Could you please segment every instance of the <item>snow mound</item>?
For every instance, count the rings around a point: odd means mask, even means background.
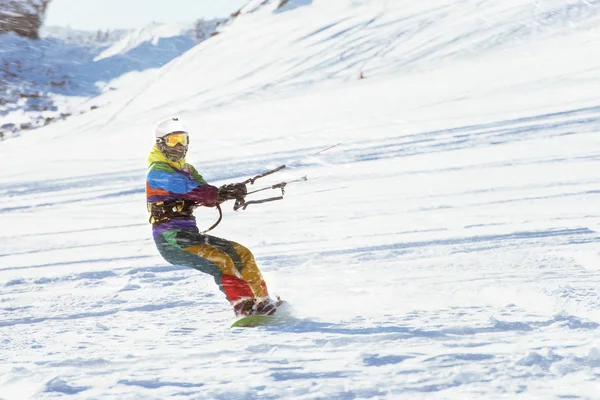
[[[73,29],[68,27],[56,26],[43,26],[40,32],[41,38],[48,39],[58,39],[65,43],[73,45],[79,45],[97,47],[101,47],[103,50],[113,45],[118,42],[126,36],[130,34],[133,30],[125,29],[121,29],[101,31],[93,31]]]
[[[150,43],[154,46],[158,45],[161,39],[166,38],[170,38],[182,36],[189,38],[192,27],[191,25],[183,24],[167,24],[153,23],[145,27],[134,31],[124,37],[119,41],[105,50],[93,59],[96,62],[105,59],[125,54],[146,43]]]
[[[265,9],[267,12],[271,12],[275,11],[280,12],[291,10],[295,8],[303,6],[312,4],[313,0],[251,0],[250,2],[240,9],[239,14],[250,14],[255,12],[259,10]]]

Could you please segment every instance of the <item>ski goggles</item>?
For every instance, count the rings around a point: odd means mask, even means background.
[[[172,133],[174,134],[170,134],[163,138],[164,143],[169,147],[174,147],[180,144],[184,146],[188,146],[189,140],[188,135],[185,133]]]

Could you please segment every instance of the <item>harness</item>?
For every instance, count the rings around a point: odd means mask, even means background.
[[[150,213],[149,222],[154,226],[156,226],[176,218],[188,218],[193,217],[193,211],[197,204],[190,200],[171,200],[164,202],[162,201],[154,203],[147,203],[148,212]]]

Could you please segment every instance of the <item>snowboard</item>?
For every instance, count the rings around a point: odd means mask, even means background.
[[[296,320],[296,319],[290,316],[280,315],[253,315],[243,317],[235,321],[231,326],[231,328],[248,328],[264,326],[278,326],[285,325],[292,322]]]

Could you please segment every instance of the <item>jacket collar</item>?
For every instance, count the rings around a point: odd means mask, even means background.
[[[152,150],[149,156],[148,161],[148,165],[151,166],[155,163],[166,163],[175,168],[179,170],[183,170],[186,164],[185,159],[178,161],[172,161],[167,158],[160,150],[156,144]]]

